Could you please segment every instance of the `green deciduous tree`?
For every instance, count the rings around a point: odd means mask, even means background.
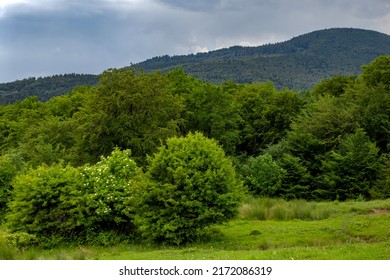
[[[281,189],[283,180],[287,172],[282,168],[275,162],[270,154],[265,154],[257,157],[250,157],[244,169],[245,175],[245,183],[249,188],[249,190],[258,195],[267,196],[271,197],[276,195]]]
[[[384,85],[382,84],[372,88],[363,87],[355,89],[356,99],[357,99],[356,103],[359,105],[358,109],[359,119],[361,126],[367,133],[370,138],[380,149],[382,153],[388,153],[390,150],[390,89],[385,89]]]
[[[100,84],[89,93],[86,103],[83,109],[75,115],[75,120],[78,125],[77,134],[77,148],[80,154],[91,157],[87,162],[97,161],[101,155],[107,156],[115,147],[132,150],[133,157],[138,161],[144,163],[145,156],[155,151],[165,139],[177,135],[180,121],[180,114],[184,108],[181,98],[173,96],[170,90],[169,80],[159,73],[148,74],[136,73],[134,69],[112,69],[104,72],[101,76]]]
[[[215,139],[221,144],[225,151],[231,154],[235,151],[236,146],[239,141],[239,125],[241,121],[241,118],[238,113],[237,107],[233,102],[230,96],[224,92],[217,86],[209,84],[205,84],[193,89],[191,93],[184,96],[186,103],[186,112],[185,116],[186,120],[186,128],[187,132],[194,132],[198,131],[203,133],[206,137]]]
[[[175,69],[166,74],[170,81],[172,91],[175,96],[179,96],[183,98],[185,103],[185,110],[183,114],[184,123],[181,127],[182,134],[185,135],[190,132],[200,132],[209,138],[213,138],[219,142],[228,154],[234,153],[240,138],[240,132],[239,127],[241,122],[241,118],[238,111],[237,105],[232,98],[231,94],[223,87],[204,82],[185,74],[183,70],[179,69]]]
[[[75,128],[70,119],[64,119],[58,116],[47,115],[49,116],[42,117],[39,121],[30,125],[25,131],[18,144],[18,149],[20,153],[29,164],[35,167],[44,164],[50,165],[62,161],[74,163],[74,155],[72,152],[74,145],[74,132]]]
[[[239,146],[240,151],[247,153],[249,155],[259,155],[262,149],[270,145],[275,144],[283,138],[288,130],[293,119],[297,114],[301,108],[301,103],[297,94],[291,91],[285,90],[277,91],[272,83],[257,83],[238,87],[233,94],[235,100],[239,107],[239,111],[242,118],[241,133],[241,142]]]
[[[347,89],[355,83],[356,77],[354,76],[334,76],[331,78],[322,80],[322,81],[315,85],[313,89],[310,93],[312,95],[316,97],[324,96],[327,95],[335,97],[338,97],[344,94]]]
[[[386,88],[384,89],[390,90],[390,56],[379,56],[370,63],[370,64],[362,66],[362,70],[363,72],[360,77],[368,87],[375,87],[381,84]]]

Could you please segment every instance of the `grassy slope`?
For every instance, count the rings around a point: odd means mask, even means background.
[[[332,212],[330,217],[322,220],[302,220],[298,219],[280,220],[247,220],[242,217],[226,225],[214,227],[208,240],[183,247],[170,247],[139,244],[122,245],[110,247],[88,247],[46,250],[30,249],[22,252],[4,248],[0,249],[0,259],[110,259],[114,260],[123,259],[129,260],[134,259],[140,260],[153,259],[277,259],[330,259],[334,260],[343,259],[371,259],[375,260],[384,259],[390,259],[390,213],[372,213],[372,209],[390,209],[390,199],[380,201],[333,203],[316,203],[311,206],[318,208],[325,208]]]

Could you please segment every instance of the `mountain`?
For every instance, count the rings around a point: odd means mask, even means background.
[[[205,53],[175,56],[166,56],[155,57],[132,66],[142,68],[146,73],[159,70],[165,72],[180,66],[186,73],[207,81],[215,83],[222,83],[230,79],[238,83],[247,83],[270,80],[279,88],[285,87],[296,90],[308,89],[321,80],[334,75],[355,75],[360,74],[361,66],[369,63],[379,55],[390,55],[390,35],[368,30],[348,28],[333,28],[313,32],[295,37],[288,41],[255,47],[249,47],[235,46]],[[85,84],[94,85],[98,83],[98,76],[94,75],[68,74],[42,78],[30,78],[9,83],[0,84],[0,104],[10,103],[35,94],[42,100],[46,100],[54,96],[66,93],[76,86]]]
[[[25,79],[7,83],[0,84],[0,104],[5,104],[12,103],[17,100],[21,100],[32,95],[38,96],[41,101],[45,101],[52,97],[64,94],[70,91],[74,88],[81,85],[97,85],[99,78],[97,75],[85,74],[66,74],[64,75],[56,75],[48,77],[42,77],[38,78],[32,77]]]
[[[313,32],[299,36],[284,42],[256,47],[245,47],[237,46],[205,53],[177,56],[163,56],[150,59],[134,65],[148,71],[167,71],[177,67],[182,67],[185,72],[201,79],[215,83],[221,83],[231,79],[237,83],[247,83],[271,80],[279,88],[285,87],[297,90],[308,89],[321,80],[332,75],[356,75],[360,73],[360,67],[368,63],[378,56],[390,54],[390,36],[376,31],[348,28],[333,28]]]

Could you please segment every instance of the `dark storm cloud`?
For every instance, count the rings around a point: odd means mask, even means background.
[[[122,67],[158,55],[171,54],[184,54],[215,49],[239,44],[244,45],[258,45],[266,43],[286,40],[292,37],[315,30],[333,27],[355,27],[387,32],[390,28],[390,6],[388,0],[313,0],[275,0],[197,0],[193,1],[167,0],[91,0],[87,1],[65,0],[19,0],[20,3],[0,7],[0,82],[10,81],[19,78],[74,72],[79,73],[98,73],[110,67]]]

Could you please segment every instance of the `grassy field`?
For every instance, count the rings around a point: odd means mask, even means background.
[[[347,202],[322,202],[318,203],[302,201],[288,201],[271,199],[258,199],[250,198],[241,206],[239,218],[225,225],[212,227],[208,236],[204,240],[182,247],[177,247],[148,244],[125,244],[108,247],[89,247],[61,248],[49,250],[34,248],[22,250],[4,245],[0,247],[0,259],[77,259],[140,260],[172,259],[191,260],[216,259],[240,259],[255,260],[259,259],[280,260],[292,259],[299,260],[307,259],[338,260],[344,259],[351,260],[377,260],[390,259],[390,200],[359,202],[355,201]]]

